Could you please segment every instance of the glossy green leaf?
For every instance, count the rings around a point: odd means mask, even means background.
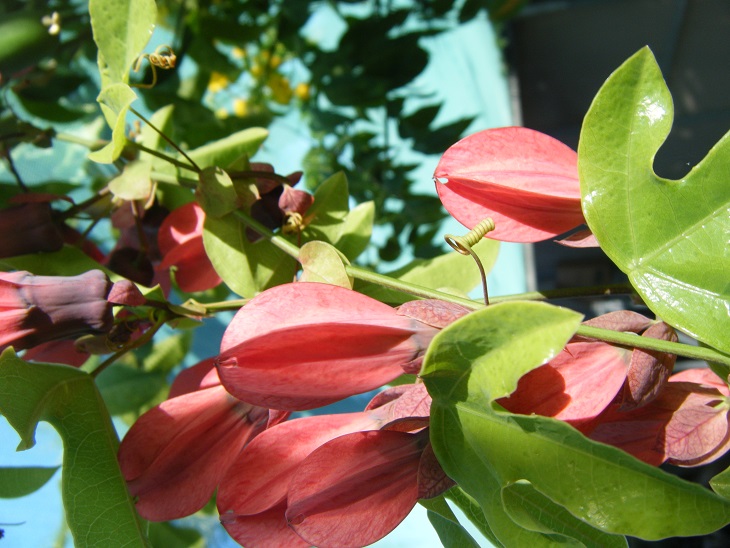
[[[201,168],[216,166],[227,168],[243,156],[251,157],[257,151],[268,135],[268,131],[263,128],[248,128],[232,134],[222,139],[206,144],[187,153]]]
[[[127,201],[140,200],[148,201],[153,191],[153,183],[151,179],[151,163],[145,160],[135,160],[125,165],[122,173],[110,181],[108,187],[111,192],[117,197]]]
[[[330,244],[318,241],[313,241],[305,244],[300,248],[299,259],[303,269],[300,281],[326,283],[352,289],[352,279],[348,274],[344,266],[350,263]]]
[[[429,499],[421,500],[418,502],[428,510],[427,517],[437,533],[442,544],[446,548],[478,548],[479,545],[459,522],[457,518],[447,503],[443,495]]]
[[[298,263],[293,259],[264,239],[251,243],[246,234],[246,228],[232,213],[219,219],[206,216],[203,233],[203,239],[206,252],[216,270],[228,287],[244,298],[250,298],[269,287],[293,281],[294,276],[298,269]]]
[[[25,496],[38,490],[49,481],[60,467],[0,467],[0,498],[16,498]]]
[[[89,159],[101,163],[111,163],[118,158],[127,142],[126,133],[126,114],[131,104],[137,97],[135,93],[127,84],[117,83],[104,88],[98,98],[103,113],[109,125],[112,129],[112,140],[102,148],[93,152],[88,155]]]
[[[501,492],[503,505],[509,516],[518,524],[527,529],[547,533],[557,533],[576,541],[579,546],[612,548],[619,548],[628,546],[625,537],[605,533],[576,518],[562,506],[556,504],[538,491],[528,481],[518,481],[503,487]]]
[[[394,278],[432,289],[438,289],[453,294],[465,296],[476,287],[481,284],[481,277],[478,268],[471,257],[462,255],[455,251],[430,259],[416,259],[405,266],[386,274]],[[400,304],[412,299],[408,295],[380,286],[368,285],[364,284],[359,290],[376,299],[393,304]],[[499,242],[495,240],[483,239],[471,248],[481,259],[485,272],[489,272],[496,261],[499,249]]]
[[[222,168],[212,166],[204,168],[199,175],[199,184],[196,192],[196,196],[200,205],[205,212],[207,217],[219,218],[233,211],[237,207],[236,200],[237,198],[231,178]]]
[[[129,79],[129,72],[151,37],[157,19],[157,9],[154,0],[89,0],[89,11],[94,39],[99,51],[99,66],[102,77],[102,91],[109,85],[117,83],[127,83]]]
[[[650,539],[707,534],[730,522],[730,503],[699,485],[687,482],[641,462],[618,449],[589,440],[566,423],[539,416],[514,415],[504,411],[493,401],[514,391],[520,377],[558,353],[578,326],[581,317],[574,312],[543,304],[514,302],[495,305],[469,315],[452,324],[435,337],[426,355],[422,374],[433,400],[431,416],[431,438],[434,450],[446,473],[479,502],[495,535],[506,545],[524,545],[526,532],[544,536],[521,527],[512,519],[507,522],[498,510],[495,499],[501,500],[501,488],[526,479],[535,489],[579,519],[605,532]],[[539,541],[530,534],[531,543]]]
[[[62,494],[68,525],[72,532],[76,546],[148,546],[116,458],[118,439],[105,406],[91,376],[77,369],[62,365],[25,362],[16,356],[10,347],[0,357],[0,411],[21,437],[19,450],[30,449],[35,443],[35,431],[39,420],[47,421],[57,430],[63,441],[64,449],[62,480]],[[93,497],[80,496],[81,493],[93,493]]]
[[[730,171],[730,133],[726,134],[682,180],[666,180],[653,172],[653,158],[669,133],[673,119],[672,99],[651,51],[645,47],[629,59],[608,79],[597,95],[584,120],[578,151],[584,214],[590,228],[605,252],[629,277],[633,285],[652,311],[673,326],[726,353],[730,353],[730,301],[728,237],[730,230],[730,193],[727,186],[727,175]]]

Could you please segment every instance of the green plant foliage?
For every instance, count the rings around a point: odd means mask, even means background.
[[[436,531],[442,544],[446,548],[467,548],[471,547],[478,548],[479,545],[459,522],[451,509],[448,505],[444,496],[441,496],[419,501],[421,505],[428,509],[427,516],[430,522]]]
[[[196,194],[199,203],[207,217],[220,218],[236,209],[237,205],[237,198],[233,183],[229,175],[223,169],[216,167],[208,167],[203,169],[199,175],[199,184]]]
[[[127,83],[129,79],[129,72],[151,37],[157,18],[157,9],[154,0],[89,0],[89,11],[94,39],[99,51],[99,67],[102,77],[102,91],[109,85],[117,83]]]
[[[337,249],[349,259],[353,260],[359,256],[367,247],[370,241],[375,217],[375,205],[371,200],[357,205],[348,213],[344,219],[341,234],[336,243]]]
[[[249,298],[266,288],[292,281],[298,267],[297,262],[266,240],[251,242],[248,237],[246,228],[233,213],[218,219],[206,216],[203,233],[203,240],[206,251],[216,271],[230,289],[242,297]]]
[[[580,546],[595,546],[620,548],[628,546],[625,537],[605,533],[585,523],[574,516],[563,507],[555,503],[535,489],[529,482],[521,480],[503,487],[501,493],[503,505],[510,518],[518,524],[528,530],[550,534],[554,532],[566,537],[564,544],[576,544]]]
[[[303,237],[309,240],[322,240],[328,242],[337,242],[342,235],[344,225],[343,223],[349,211],[349,191],[347,178],[343,172],[338,172],[321,183],[314,192],[314,202],[306,214],[309,223],[303,232]]]
[[[115,83],[103,89],[98,98],[103,113],[109,125],[112,129],[112,140],[102,148],[93,152],[88,155],[89,159],[101,163],[111,163],[119,157],[127,142],[126,133],[126,115],[132,102],[137,98],[136,94],[126,83]]]
[[[318,241],[313,241],[305,244],[300,248],[299,258],[303,271],[299,281],[327,283],[352,289],[353,280],[347,273],[345,265],[350,263],[332,245]]]
[[[160,371],[148,372],[121,364],[115,364],[104,370],[98,377],[96,383],[106,405],[110,415],[118,415],[136,411],[149,402],[168,386],[165,373]]]
[[[25,496],[38,490],[50,480],[60,467],[0,467],[0,498],[16,498]]]
[[[730,170],[730,134],[726,134],[697,166],[681,180],[673,181],[656,176],[652,167],[655,154],[669,133],[673,118],[672,99],[653,55],[648,48],[644,48],[629,59],[608,79],[595,98],[584,120],[578,151],[584,214],[602,249],[629,277],[635,288],[654,313],[673,326],[726,353],[730,353],[729,325],[730,293],[727,274],[730,270],[730,256],[727,252],[727,236],[730,231],[730,194],[727,189],[727,174]]]
[[[245,129],[216,140],[190,151],[188,155],[201,167],[221,166],[227,169],[242,157],[249,158],[257,151],[268,135],[268,131],[263,128],[254,127]]]
[[[128,200],[148,200],[152,193],[154,186],[150,176],[151,170],[151,163],[145,160],[139,160],[128,163],[124,168],[121,174],[113,179],[109,183],[109,189],[113,194],[121,199]]]
[[[57,430],[64,443],[64,456],[62,476],[62,494],[68,525],[74,537],[75,545],[80,547],[105,545],[148,546],[116,459],[118,439],[103,401],[90,375],[71,367],[52,364],[29,363],[18,358],[10,347],[0,355],[0,411],[21,437],[18,450],[30,449],[35,443],[35,431],[39,420],[47,421]],[[94,492],[94,497],[81,497],[79,493]]]
[[[503,497],[502,489],[524,479],[550,503],[551,513],[560,514],[552,504],[562,507],[578,519],[606,533],[623,534],[649,539],[707,534],[730,522],[730,502],[696,484],[687,482],[641,462],[615,448],[593,442],[565,423],[536,415],[524,416],[505,412],[494,401],[513,392],[520,377],[548,360],[561,350],[580,322],[580,316],[574,312],[543,304],[514,302],[495,305],[466,316],[442,331],[434,340],[425,357],[422,375],[432,397],[431,438],[435,453],[449,476],[478,501],[494,534],[506,545],[549,545],[565,534],[585,539],[586,531],[566,531],[564,523],[550,534],[549,520],[540,522],[539,528],[530,520],[532,531],[519,525],[511,516],[527,525],[524,503]],[[598,532],[591,532],[589,538],[598,538]]]
[[[710,485],[714,491],[725,498],[730,499],[730,468],[727,468],[722,472],[713,477],[710,481]]]
[[[478,503],[462,489],[458,485],[453,487],[445,493],[445,497],[459,508],[466,516],[489,541],[495,548],[503,546],[494,534],[486,520],[484,513]]]

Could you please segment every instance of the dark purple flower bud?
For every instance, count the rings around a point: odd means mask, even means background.
[[[39,252],[51,252],[59,250],[63,245],[63,237],[52,219],[50,203],[26,203],[22,205],[3,209],[0,213],[0,258],[10,257]]]
[[[113,323],[112,305],[106,299],[113,284],[101,270],[95,270],[72,277],[52,276],[35,276],[27,272],[0,273],[0,351],[11,345],[17,350],[26,349],[47,341],[74,338],[86,334],[103,333],[109,331]]]

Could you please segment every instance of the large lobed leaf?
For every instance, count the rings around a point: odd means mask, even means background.
[[[654,156],[669,133],[673,118],[672,99],[651,51],[644,47],[611,75],[597,95],[584,120],[578,151],[583,210],[588,224],[604,251],[629,277],[632,283],[652,311],[668,323],[725,352],[730,352],[730,301],[728,237],[730,233],[730,195],[727,176],[730,171],[730,133],[726,134],[684,178],[674,181],[659,177],[653,170]]]
[[[687,482],[644,463],[615,448],[589,440],[566,423],[535,415],[517,415],[505,412],[494,400],[513,392],[520,377],[553,357],[565,344],[577,327],[581,317],[574,312],[543,304],[514,302],[494,305],[458,320],[435,337],[425,357],[422,375],[433,400],[431,415],[431,439],[435,452],[446,473],[480,504],[490,528],[503,545],[547,545],[576,542],[592,545],[620,545],[624,541],[615,535],[630,535],[648,539],[707,534],[730,522],[730,502],[698,485]]]
[[[22,438],[18,450],[30,449],[35,443],[35,430],[39,420],[47,421],[57,430],[63,441],[64,451],[62,478],[62,495],[68,524],[77,546],[148,546],[116,458],[118,439],[103,401],[91,376],[77,369],[61,365],[26,362],[15,355],[11,347],[0,355],[0,411]]]

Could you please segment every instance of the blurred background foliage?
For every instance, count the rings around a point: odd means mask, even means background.
[[[189,150],[251,126],[270,127],[276,120],[290,118],[307,127],[309,147],[301,167],[310,191],[339,169],[347,172],[351,196],[355,202],[375,201],[377,224],[391,226],[389,234],[365,260],[373,266],[399,258],[404,252],[424,259],[439,254],[444,247],[433,239],[446,215],[434,193],[426,194],[414,188],[413,172],[418,166],[419,155],[440,154],[463,135],[474,118],[464,117],[442,125],[435,122],[445,103],[419,87],[418,80],[430,61],[422,40],[448,31],[486,12],[496,23],[512,16],[523,6],[525,0],[316,1],[158,0],[159,26],[146,52],[164,54],[168,45],[177,57],[175,70],[152,70],[148,62],[142,62],[131,82],[156,86],[138,92],[149,113],[172,104],[175,110],[166,131],[174,141]],[[49,147],[54,132],[82,125],[101,138],[107,138],[96,99],[100,87],[86,1],[76,0],[35,1],[7,0],[0,7],[0,72],[2,76],[2,110],[0,114],[0,153],[14,172],[12,149],[21,141]],[[88,174],[96,173],[100,167],[85,166]],[[49,36],[48,29],[56,23],[58,32]],[[21,21],[29,31],[15,32]]]

